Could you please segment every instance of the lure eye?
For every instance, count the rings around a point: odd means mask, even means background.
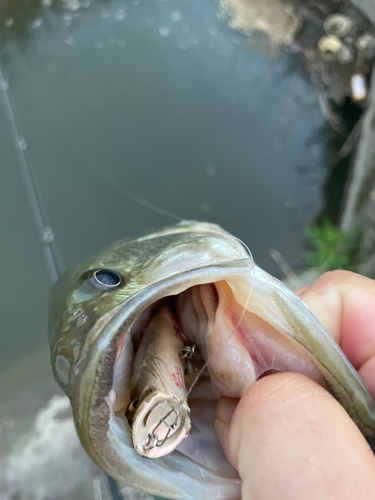
[[[129,412],[135,412],[136,409],[138,405],[138,399],[133,400],[130,404],[129,404],[127,409],[128,409]]]
[[[129,420],[130,424],[133,420],[138,404],[138,398],[137,398],[130,402],[125,412],[125,417]]]
[[[103,289],[112,290],[120,288],[125,282],[124,278],[121,274],[116,271],[105,269],[96,269],[92,271],[91,281],[94,286],[98,288]]]

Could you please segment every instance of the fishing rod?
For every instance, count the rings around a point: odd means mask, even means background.
[[[0,64],[0,91],[7,124],[12,138],[17,160],[31,211],[35,227],[41,243],[44,259],[52,284],[57,281],[59,273],[56,258],[53,251],[52,244],[55,238],[52,228],[48,223],[48,219],[42,206],[40,193],[38,193],[37,184],[33,179],[32,168],[26,157],[25,151],[27,147],[26,141],[20,134],[17,125],[9,93],[9,83],[4,77],[2,69]]]
[[[47,215],[42,200],[41,192],[38,185],[36,174],[33,170],[31,163],[28,159],[26,153],[27,143],[24,137],[20,134],[13,109],[9,92],[9,83],[5,78],[0,63],[0,93],[7,124],[12,138],[16,156],[35,227],[41,244],[44,260],[52,286],[56,282],[63,269],[62,260],[52,227],[49,223]],[[109,489],[113,500],[124,500],[119,490],[116,482],[111,476],[107,475]],[[59,258],[55,255],[59,253]]]

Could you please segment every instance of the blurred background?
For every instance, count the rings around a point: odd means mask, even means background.
[[[353,269],[374,278],[374,226],[375,90],[371,80],[375,51],[375,3],[362,1],[198,0],[0,0],[0,249],[3,285],[0,290],[1,343],[0,358],[0,500],[37,500],[151,498],[128,489],[121,491],[92,463],[78,443],[70,415],[70,405],[52,378],[46,332],[49,290],[59,274],[119,239],[184,218],[216,222],[248,244],[258,265],[295,287],[308,283],[324,271],[337,268]]]

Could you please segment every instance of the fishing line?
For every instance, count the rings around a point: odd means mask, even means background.
[[[26,143],[19,133],[10,99],[8,92],[9,88],[8,82],[5,80],[0,65],[0,90],[9,129],[13,139],[19,165],[36,227],[41,241],[46,264],[52,284],[58,279],[58,268],[51,244],[54,239],[52,228],[47,223],[47,218],[42,209],[41,196],[37,194],[36,177],[31,175],[32,168],[25,155]],[[70,147],[89,169],[93,173],[134,202],[149,209],[154,212],[180,222],[186,219],[161,207],[138,195],[121,188],[113,181],[91,166],[96,164],[79,150],[67,136],[65,130],[50,112],[61,131],[60,138],[65,135],[65,140]],[[253,285],[251,281],[251,287],[241,314],[235,327],[227,338],[215,352],[208,357],[205,363],[198,373],[186,394],[185,401],[203,373],[210,363],[228,343],[238,329],[246,313],[253,289]],[[113,499],[120,498],[116,483],[109,475],[108,479]],[[252,256],[249,248],[240,238],[230,235],[235,239],[246,249],[251,261]],[[254,267],[250,271],[251,278]],[[217,232],[221,237],[223,233]]]
[[[162,215],[164,215],[180,222],[187,220],[173,213],[168,211],[153,203],[141,197],[140,196],[124,190],[123,192],[128,198],[137,203],[148,208],[153,211]]]
[[[95,162],[89,157],[74,145],[72,141],[67,137],[65,131],[61,133],[65,136],[65,142],[69,144],[69,146],[75,153],[78,158],[85,164],[89,171],[107,183],[112,188],[124,195],[129,199],[137,204],[147,208],[153,212],[170,218],[173,220],[181,222],[187,219],[163,208],[156,204],[130,191],[123,189],[123,187],[110,178],[106,176],[101,172],[94,168]]]
[[[55,116],[55,112],[50,111],[55,107],[48,98],[48,108],[50,112],[50,117],[55,124],[59,131],[59,139],[64,138],[65,142],[81,161],[81,162],[85,164],[89,171],[104,181],[112,188],[124,195],[130,200],[138,204],[139,205],[147,208],[153,212],[168,217],[173,220],[181,222],[187,219],[175,213],[171,212],[148,200],[130,191],[126,190],[117,183],[103,174],[93,167],[95,163],[88,155],[78,148],[76,146],[67,134],[65,129],[61,124],[60,120]],[[34,99],[38,92],[34,90],[32,90]],[[44,105],[46,101],[46,96],[42,96]],[[42,100],[40,96],[36,100]]]
[[[35,174],[32,176],[32,167],[26,157],[25,150],[27,146],[25,139],[20,134],[17,125],[9,93],[9,83],[5,80],[0,64],[0,91],[7,124],[11,135],[16,153],[16,157],[20,170],[35,226],[42,246],[42,250],[45,262],[50,278],[53,284],[58,278],[58,269],[57,260],[53,252],[52,243],[54,240],[54,234],[42,207],[41,197],[38,191]]]
[[[253,289],[253,283],[251,280],[251,287],[244,306],[242,312],[238,321],[235,327],[227,338],[217,349],[214,353],[207,357],[207,359],[203,366],[199,371],[197,375],[193,381],[183,401],[186,402],[189,395],[206,368],[207,368],[213,358],[226,346],[229,341],[237,331],[246,313],[248,305],[250,301]],[[251,252],[247,245],[239,238],[231,235],[235,239],[244,246],[248,253],[253,265],[250,271],[250,277],[253,277],[254,263]],[[233,264],[236,260],[230,262]]]
[[[32,168],[26,157],[25,152],[27,145],[25,139],[20,135],[8,90],[9,90],[9,84],[3,75],[2,69],[0,64],[0,92],[6,119],[16,152],[16,157],[21,173],[26,193],[28,199],[37,233],[42,244],[42,249],[46,265],[52,285],[56,282],[59,276],[59,269],[52,245],[55,239],[52,228],[48,223],[48,219],[43,209],[40,192],[38,188],[35,173],[32,176]],[[118,489],[117,484],[113,478],[107,475],[108,482],[113,500],[122,500],[122,496]],[[59,254],[59,260],[62,264],[61,254],[59,248],[55,242],[55,249]]]

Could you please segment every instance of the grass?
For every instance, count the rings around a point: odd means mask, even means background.
[[[310,249],[306,255],[306,263],[310,266],[317,269],[322,273],[328,271],[339,269],[349,270],[353,270],[354,265],[359,243],[359,236],[356,230],[344,233],[327,219],[319,225],[308,228],[304,232],[309,238],[309,245]]]

